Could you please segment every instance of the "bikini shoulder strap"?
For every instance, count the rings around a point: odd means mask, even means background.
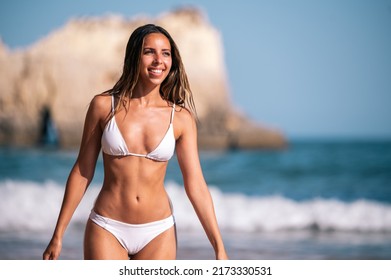
[[[172,112],[171,114],[170,125],[173,121],[175,109],[175,102],[172,107]]]
[[[114,109],[115,105],[114,103],[115,103],[114,95],[111,95],[112,103],[111,101],[112,112],[113,114],[115,107]]]

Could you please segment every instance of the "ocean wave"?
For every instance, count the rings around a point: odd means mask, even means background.
[[[306,201],[296,201],[280,196],[260,196],[252,197],[237,193],[223,193],[216,187],[211,186],[210,189],[214,202],[219,225],[222,230],[238,232],[266,232],[300,230],[335,231],[366,232],[391,232],[391,205],[367,200],[358,200],[351,202],[345,202],[338,200],[320,198]],[[61,204],[64,191],[64,186],[52,181],[41,183],[26,181],[6,180],[0,182],[0,232],[43,231],[50,231],[54,228]],[[195,231],[202,231],[201,225],[184,191],[183,187],[174,182],[166,182],[166,188],[174,206],[174,213],[177,224],[178,230]],[[91,186],[73,216],[70,226],[79,227],[85,223],[99,190],[99,186]]]

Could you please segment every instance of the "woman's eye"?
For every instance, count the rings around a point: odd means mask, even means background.
[[[171,56],[171,53],[169,52],[164,52],[163,55],[167,57]]]

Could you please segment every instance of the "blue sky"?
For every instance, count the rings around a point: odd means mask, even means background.
[[[26,47],[63,25],[72,17],[104,15],[110,13],[120,14],[127,18],[142,14],[153,17],[177,7],[189,4],[203,9],[210,22],[221,32],[232,100],[237,107],[252,119],[279,129],[292,138],[310,137],[345,138],[391,138],[391,0],[364,1],[344,0],[313,1],[309,0],[287,1],[280,0],[236,1],[211,0],[189,1],[160,0],[140,1],[112,0],[59,1],[39,0],[34,1],[8,0],[0,3],[0,35],[4,43],[11,48]]]

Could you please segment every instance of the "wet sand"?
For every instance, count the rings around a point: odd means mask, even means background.
[[[364,259],[369,260],[391,260],[391,237],[386,234],[328,233],[322,233],[311,231],[301,232],[269,233],[223,233],[224,242],[230,259],[240,260],[350,260]],[[0,260],[36,260],[40,259],[50,237],[49,233],[24,234],[0,233]],[[177,260],[214,260],[214,252],[206,237],[202,232],[198,233],[178,232],[178,245]],[[64,238],[63,248],[60,259],[67,260],[83,260],[83,235],[81,230],[70,230]]]

